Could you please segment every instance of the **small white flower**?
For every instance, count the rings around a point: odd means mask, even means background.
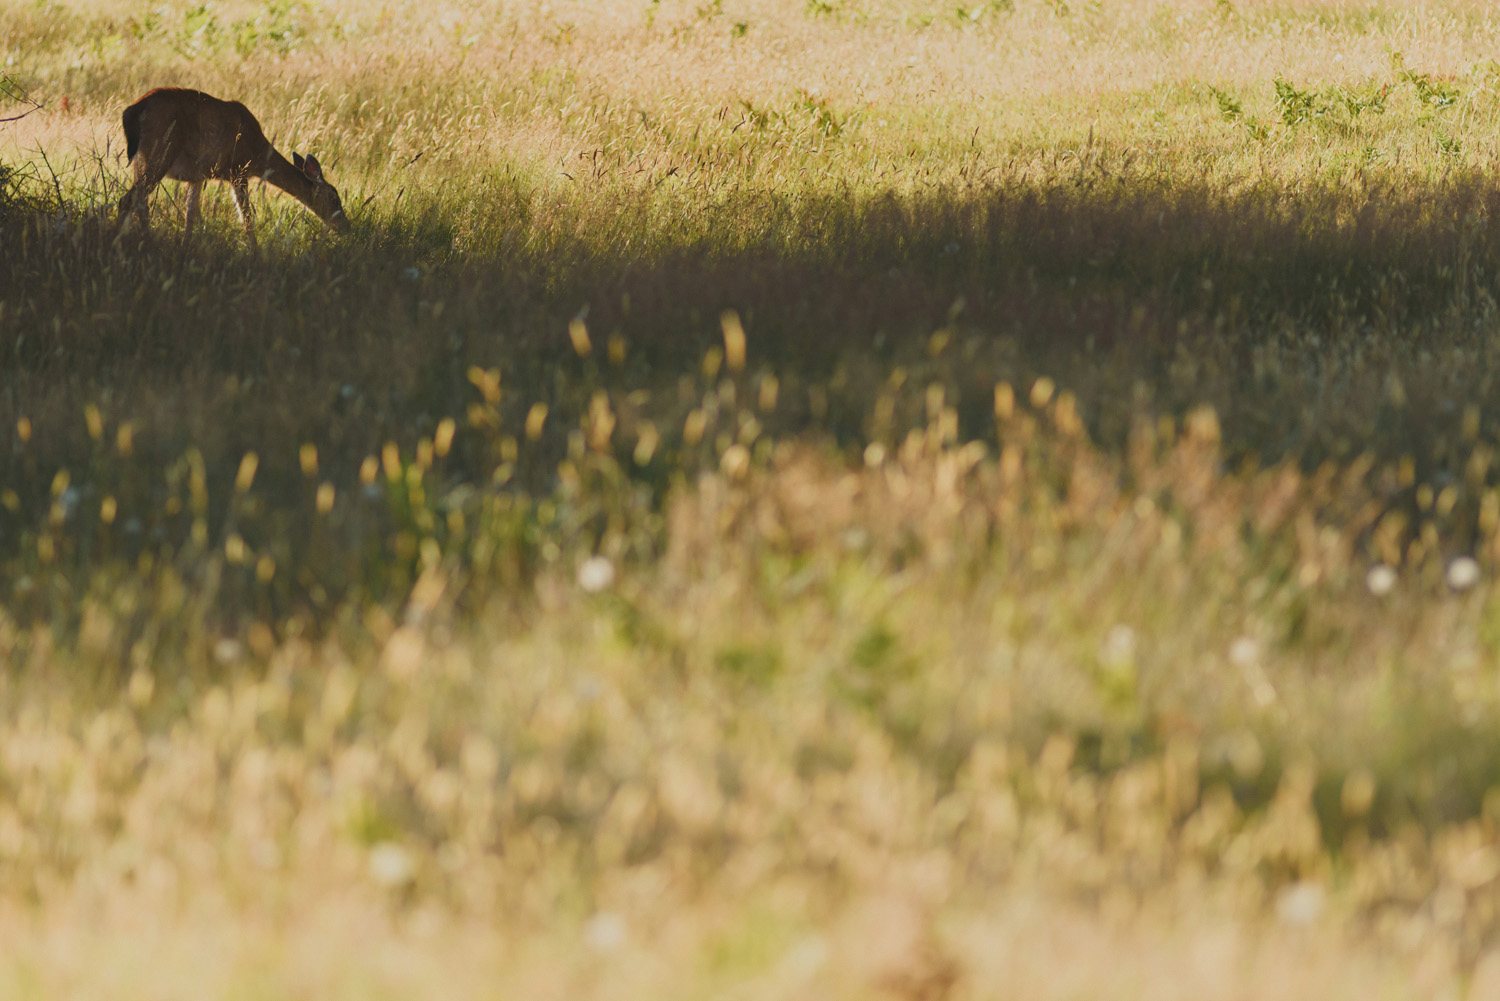
[[[827,964],[829,949],[824,940],[815,935],[810,935],[803,938],[788,951],[779,965],[781,969],[787,971],[795,980],[804,981],[814,976]]]
[[[594,701],[604,692],[604,687],[598,678],[592,675],[585,674],[575,683],[574,690],[579,700],[586,704]]]
[[[870,543],[869,533],[863,528],[859,526],[852,526],[840,533],[840,542],[846,550],[859,552],[866,550]]]
[[[1100,659],[1109,666],[1126,666],[1133,660],[1136,647],[1136,635],[1133,629],[1125,624],[1116,624],[1107,633],[1100,650]]]
[[[586,944],[592,949],[599,952],[613,952],[625,945],[628,935],[628,928],[623,916],[615,912],[599,912],[590,917],[586,922],[583,929],[583,937]]]
[[[616,574],[614,564],[606,557],[596,555],[583,562],[577,571],[577,583],[587,593],[598,593],[612,587]]]
[[[1460,556],[1451,561],[1448,565],[1446,573],[1446,579],[1449,587],[1456,591],[1464,591],[1478,583],[1481,577],[1481,570],[1479,564],[1473,558],[1466,556]]]
[[[1259,645],[1256,640],[1248,636],[1241,636],[1232,642],[1229,648],[1228,655],[1231,662],[1240,667],[1248,667],[1258,662],[1260,653]]]
[[[243,648],[240,642],[233,638],[222,638],[214,645],[213,652],[214,659],[221,664],[226,665],[232,664],[240,660],[243,654]]]
[[[372,848],[368,857],[368,866],[371,877],[382,886],[393,888],[401,887],[411,882],[415,876],[415,869],[409,853],[397,843],[383,840]]]
[[[1389,594],[1394,588],[1398,579],[1397,572],[1390,566],[1382,563],[1371,567],[1366,576],[1366,585],[1369,592],[1373,595],[1379,597]]]
[[[1278,919],[1284,924],[1298,926],[1306,926],[1316,920],[1323,911],[1326,901],[1326,892],[1323,887],[1315,883],[1303,881],[1286,888],[1279,895],[1276,902],[1276,911]]]
[[[280,867],[282,860],[282,854],[274,842],[269,839],[258,839],[250,847],[249,854],[255,865],[264,870],[274,870]]]

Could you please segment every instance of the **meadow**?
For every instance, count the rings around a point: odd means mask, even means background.
[[[911,0],[332,0],[8,0],[0,15],[0,998],[1500,998],[1500,285],[1500,16],[1478,0]],[[149,235],[114,236],[114,206],[128,185],[120,110],[162,84],[244,101],[280,151],[317,154],[354,222],[340,239],[289,198],[255,184],[259,249],[247,247],[222,185],[204,192],[205,226],[184,240],[182,190],[161,185]]]

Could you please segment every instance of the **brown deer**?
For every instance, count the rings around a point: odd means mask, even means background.
[[[255,117],[244,105],[188,89],[162,88],[150,91],[123,112],[122,121],[135,182],[119,203],[118,228],[122,229],[132,213],[144,232],[149,222],[148,196],[165,176],[189,184],[184,235],[190,235],[198,216],[202,184],[207,180],[227,181],[251,246],[256,246],[248,182],[254,176],[291,194],[335,230],[347,233],[349,224],[336,189],[326,181],[316,157],[295,155],[290,163],[269,143]]]

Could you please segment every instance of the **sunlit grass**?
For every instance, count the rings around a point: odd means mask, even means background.
[[[0,127],[0,995],[22,997],[568,997],[1413,996],[1500,990],[1500,689],[1495,680],[1500,511],[1493,390],[1500,240],[1492,231],[1499,23],[1485,4],[630,2],[467,5],[24,3],[0,10],[5,72],[44,108]],[[281,151],[319,154],[357,225],[339,241],[290,200],[257,189],[261,250],[242,244],[225,191],[205,197],[206,231],[184,243],[180,193],[162,185],[149,239],[113,240],[111,210],[126,184],[118,112],[147,88],[170,82],[245,101]]]

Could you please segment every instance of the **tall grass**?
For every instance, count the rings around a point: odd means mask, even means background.
[[[21,996],[745,996],[1408,995],[1499,990],[1495,573],[1500,554],[1493,353],[1500,241],[1492,233],[1496,24],[1484,5],[663,3],[408,5],[23,5],[0,11],[8,68],[47,109],[0,128],[0,241],[0,992]],[[261,191],[262,249],[243,245],[223,198],[210,193],[206,231],[183,241],[176,193],[162,186],[150,237],[114,239],[121,106],[165,82],[245,100],[282,151],[317,152],[354,213],[356,234],[336,241],[298,207]]]

